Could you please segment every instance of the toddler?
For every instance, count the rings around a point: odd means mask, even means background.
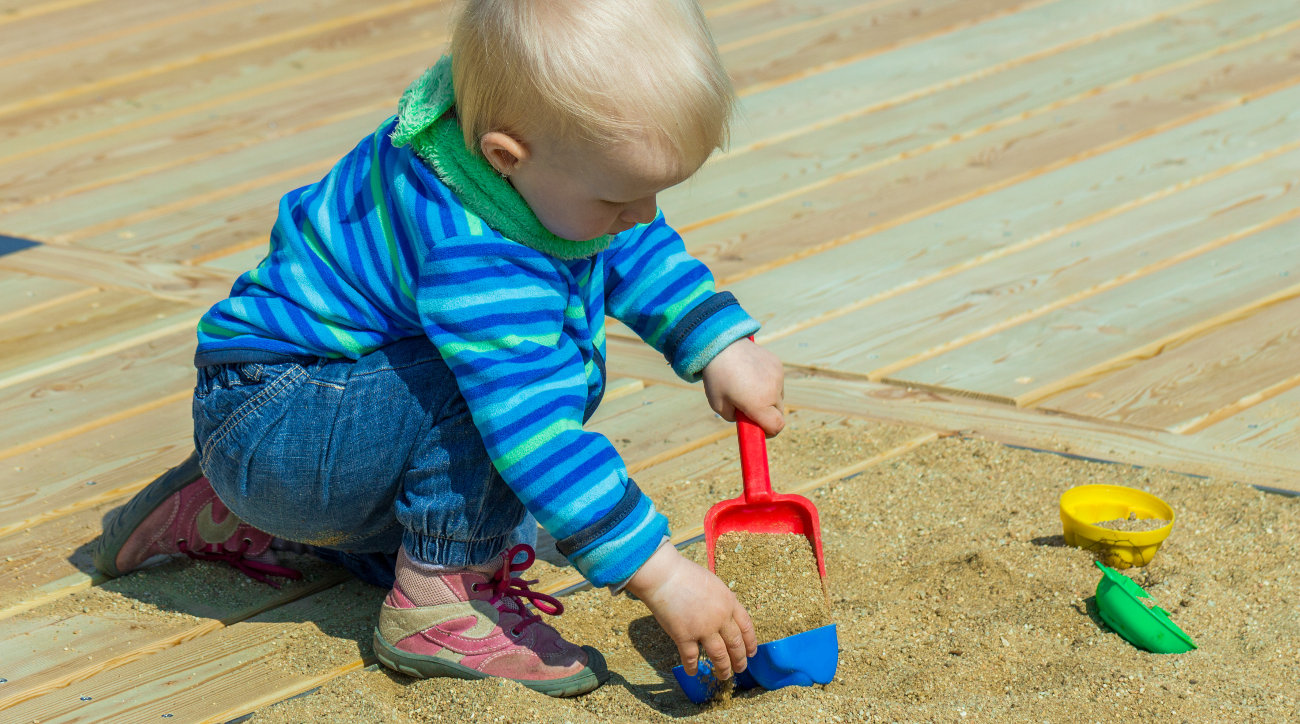
[[[608,439],[583,429],[605,390],[605,315],[614,315],[660,352],[684,380],[702,380],[710,406],[729,421],[741,410],[772,436],[783,428],[781,362],[748,339],[759,327],[730,294],[715,292],[709,271],[689,254],[657,208],[655,195],[689,177],[724,140],[734,97],[701,11],[694,0],[468,0],[459,12],[450,52],[404,92],[396,114],[358,144],[320,182],[289,192],[281,201],[268,252],[199,323],[193,411],[199,468],[179,468],[146,488],[108,520],[95,557],[102,571],[115,576],[179,553],[230,563],[256,577],[296,575],[273,562],[275,550],[310,551],[388,589],[373,642],[384,664],[412,676],[505,677],[551,695],[571,695],[595,689],[608,675],[598,650],[569,643],[536,613],[560,614],[562,605],[517,576],[531,564],[538,523],[555,537],[556,547],[593,585],[627,590],[643,601],[677,645],[686,668],[693,672],[702,649],[724,679],[742,670],[756,646],[749,617],[723,583],[668,544],[667,520],[638,488]]]

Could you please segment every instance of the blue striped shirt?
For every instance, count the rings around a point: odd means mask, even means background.
[[[354,359],[397,339],[426,334],[452,370],[495,467],[579,571],[598,586],[626,580],[653,552],[667,533],[667,522],[629,478],[623,461],[605,436],[582,429],[604,391],[605,314],[621,320],[666,357],[678,375],[693,382],[719,350],[759,328],[728,294],[716,292],[708,268],[687,253],[678,234],[658,215],[656,219],[615,236],[608,249],[586,258],[559,259],[502,236],[467,208],[409,147],[394,147],[389,137],[396,121],[392,118],[350,152],[320,182],[290,192],[282,199],[267,258],[237,280],[229,297],[213,307],[199,322],[197,366],[247,360],[269,354]]]

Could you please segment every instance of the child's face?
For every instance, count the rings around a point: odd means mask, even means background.
[[[687,179],[699,167],[683,168],[670,154],[661,152],[651,143],[628,143],[607,147],[542,139],[527,144],[524,152],[508,173],[511,182],[544,226],[555,235],[568,240],[584,241],[606,234],[616,234],[654,219],[657,210],[656,197],[658,193]]]

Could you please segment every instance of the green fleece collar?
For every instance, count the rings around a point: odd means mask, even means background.
[[[452,110],[454,101],[450,56],[444,56],[407,88],[399,104],[398,122],[391,136],[393,146],[400,147],[409,144],[420,159],[430,166],[443,182],[456,193],[464,206],[506,237],[536,250],[561,259],[573,259],[591,256],[608,248],[613,237],[606,235],[587,241],[572,241],[558,237],[545,228],[511,184],[499,175],[486,159],[466,147],[461,129]]]

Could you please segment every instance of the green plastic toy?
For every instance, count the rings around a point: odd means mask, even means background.
[[[1094,564],[1103,571],[1103,576],[1096,589],[1096,600],[1100,616],[1107,625],[1136,647],[1155,653],[1183,653],[1197,648],[1193,640],[1170,619],[1167,612],[1158,606],[1142,588],[1121,573],[1099,562]]]

